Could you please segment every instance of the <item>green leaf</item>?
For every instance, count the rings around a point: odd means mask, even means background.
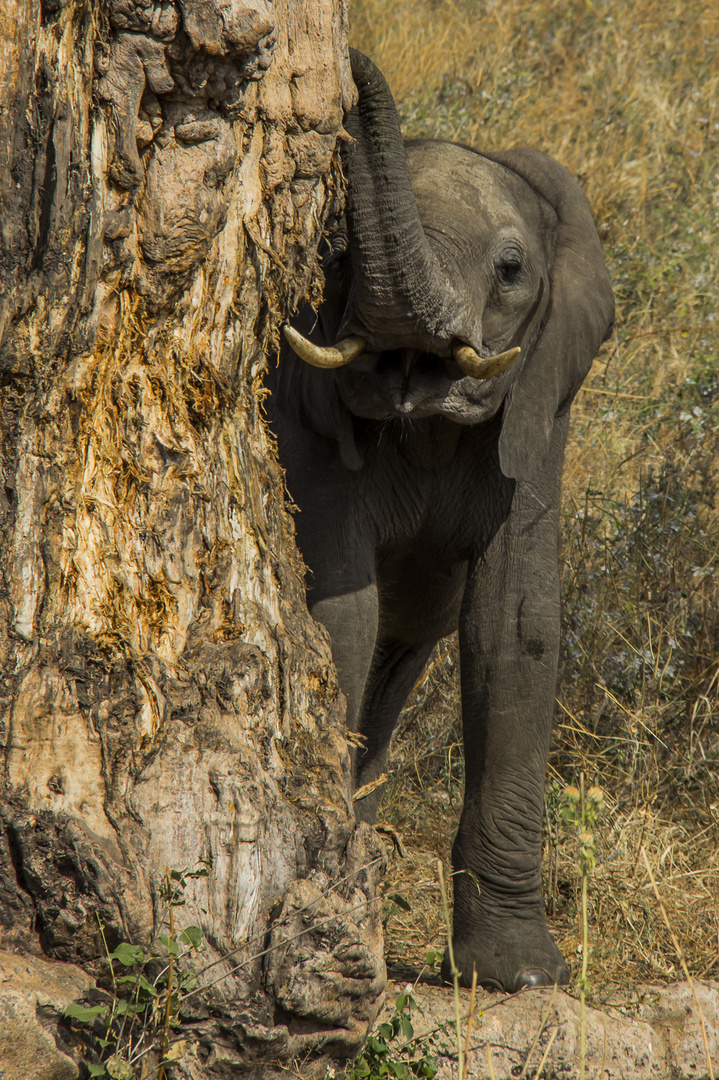
[[[439,958],[439,953],[434,950],[429,950],[426,954],[425,961],[426,965],[433,970]]]
[[[392,1026],[388,1022],[384,1022],[378,1025],[377,1030],[380,1036],[387,1040],[391,1039],[394,1033]]]
[[[148,981],[148,979],[142,974],[139,975],[138,982],[139,988],[146,993],[154,997],[158,997],[158,991],[156,987]]]
[[[180,950],[178,942],[174,937],[170,937],[166,935],[160,935],[159,938],[160,943],[165,947],[170,955],[175,956],[179,955]]]
[[[394,893],[387,896],[387,898],[403,911],[407,912],[411,912],[412,909],[410,904],[400,893]]]
[[[194,948],[199,948],[202,942],[203,936],[201,929],[196,926],[192,925],[183,929],[180,935],[180,940],[190,945]]]
[[[408,1041],[414,1039],[414,1028],[408,1017],[402,1017],[402,1030],[404,1038]]]
[[[210,872],[210,867],[206,866],[201,869],[186,873],[186,876],[193,879],[204,878],[208,877]]]
[[[159,993],[141,972],[139,975],[129,975],[118,977],[116,980],[117,985],[128,985],[137,986],[142,990],[150,994],[154,997]]]
[[[90,1077],[103,1077],[107,1075],[106,1069],[103,1063],[98,1064],[86,1063]]]
[[[108,1007],[104,1005],[100,1006],[88,1007],[83,1006],[75,1002],[71,1002],[67,1007],[64,1014],[68,1018],[75,1019],[83,1023],[90,1023],[97,1017],[101,1015],[106,1015]]]
[[[119,1017],[127,1014],[131,1016],[137,1014],[137,1008],[134,1002],[123,998],[118,998],[115,1005],[116,1013]]]
[[[124,966],[129,967],[139,963],[144,963],[146,958],[143,949],[139,946],[130,944],[122,941],[110,955],[110,959],[116,959]]]
[[[395,1009],[397,1013],[402,1013],[407,1005],[408,997],[408,993],[403,992],[398,995],[395,1004]]]

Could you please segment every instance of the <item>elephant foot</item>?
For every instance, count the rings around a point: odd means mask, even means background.
[[[520,934],[500,937],[485,935],[468,938],[453,938],[453,947],[455,964],[459,973],[460,986],[471,987],[473,971],[477,970],[477,984],[485,989],[514,993],[526,989],[556,985],[566,985],[569,981],[569,970],[563,956],[544,927],[538,928],[530,935],[523,926]],[[441,972],[444,982],[452,982],[452,975],[449,954],[447,949],[444,955]]]

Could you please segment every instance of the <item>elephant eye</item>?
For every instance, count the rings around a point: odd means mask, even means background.
[[[509,249],[496,257],[494,263],[496,272],[501,283],[507,285],[511,285],[516,282],[521,273],[523,265],[520,253],[514,249]]]

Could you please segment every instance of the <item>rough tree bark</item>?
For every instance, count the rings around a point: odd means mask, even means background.
[[[341,198],[335,159],[343,112],[353,101],[342,0],[42,0],[5,0],[0,26],[0,259],[0,714],[4,791],[0,848],[0,917],[4,948],[27,958],[23,979],[49,981],[48,959],[73,964],[96,976],[103,967],[102,921],[110,948],[121,939],[149,946],[167,918],[157,888],[167,869],[190,869],[209,859],[211,874],[190,884],[188,910],[209,943],[204,963],[233,952],[202,978],[215,984],[195,1001],[191,1043],[176,1076],[238,1076],[296,1056],[349,1055],[357,1049],[378,1007],[384,983],[381,931],[374,899],[383,856],[371,832],[353,824],[343,712],[326,638],[309,618],[278,465],[262,421],[262,371],[277,342],[280,321],[300,298],[321,288],[315,253],[321,231]],[[77,1075],[70,1047],[57,1049],[59,1075]],[[42,1016],[54,1040],[58,1032],[51,999]],[[27,1027],[27,1061],[38,1062]]]

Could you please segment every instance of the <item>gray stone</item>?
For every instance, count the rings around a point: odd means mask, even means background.
[[[664,987],[636,987],[628,1001],[617,995],[599,1008],[586,1006],[586,1076],[606,1080],[706,1080],[710,1077],[697,1002],[687,982]],[[535,1077],[546,1052],[542,1074],[555,1080],[574,1080],[579,1074],[580,1048],[580,1003],[563,991],[546,989],[505,996],[478,991],[469,1046],[467,1076],[474,1080],[514,1080],[519,1077]],[[417,1036],[442,1028],[445,1052],[439,1054],[437,1080],[457,1080],[454,994],[451,988],[419,985],[412,992],[419,1006],[412,1018]],[[707,1042],[715,1076],[719,1076],[719,984],[695,983],[695,992],[701,1007]],[[461,990],[462,1036],[464,1042],[471,995]],[[391,1013],[397,994],[406,987],[394,984],[388,988],[387,1007]]]
[[[77,1064],[59,1047],[53,1034],[53,1017],[60,1018],[70,1002],[82,996],[93,984],[89,976],[73,965],[49,962],[33,956],[21,956],[0,950],[0,1080],[77,1080],[79,1073]]]
[[[712,1063],[715,1076],[719,1075],[719,984],[694,981],[693,988],[686,982],[653,989],[646,994],[639,1008],[639,1014],[648,1021],[663,1038],[673,1080],[708,1080],[710,1074],[707,1062],[707,1050]],[[702,1034],[702,1018],[704,1029]]]

